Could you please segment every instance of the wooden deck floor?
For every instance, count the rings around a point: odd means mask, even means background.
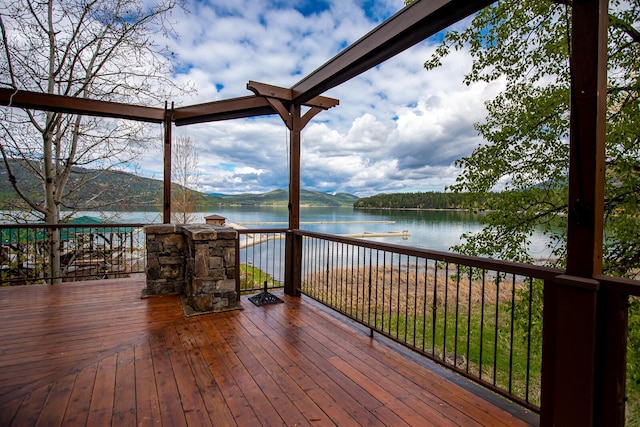
[[[114,280],[31,287],[0,288],[0,426],[147,425],[182,426],[245,426],[356,425],[419,426],[528,425],[525,421],[449,381],[350,324],[342,321],[305,299],[287,298],[285,304],[257,307],[242,298],[244,310],[185,318],[177,297],[139,298],[144,284],[141,280],[120,279]]]

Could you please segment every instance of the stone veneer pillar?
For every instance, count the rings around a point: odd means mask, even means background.
[[[147,246],[147,286],[143,292],[145,296],[181,293],[185,295],[186,302],[194,312],[206,312],[231,310],[239,307],[239,291],[236,284],[235,259],[237,232],[231,228],[205,224],[187,225],[161,224],[145,226]]]
[[[146,276],[146,288],[142,293],[147,296],[182,293],[185,281],[185,246],[184,237],[180,228],[173,224],[162,224],[160,225],[146,225],[144,229],[146,236],[146,251],[147,255]]]
[[[200,224],[183,226],[186,250],[185,287],[184,291],[189,305],[196,311],[220,311],[237,308],[239,301],[239,295],[236,290],[235,269],[235,254],[237,233],[234,229],[219,226]]]

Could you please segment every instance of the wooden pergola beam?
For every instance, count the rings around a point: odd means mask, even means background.
[[[256,96],[242,97],[205,103],[176,108],[174,111],[174,121],[177,126],[209,122],[251,117],[275,114],[276,113],[266,99]]]
[[[295,104],[304,104],[315,97],[376,66],[453,24],[491,4],[493,0],[435,0],[423,1],[419,0],[402,9],[363,37],[348,47],[319,68],[291,87]]]
[[[294,93],[292,89],[288,89],[254,81],[249,81],[246,87],[257,95],[269,98],[275,98],[283,101],[294,102]],[[330,109],[340,104],[338,99],[321,96],[316,96],[300,104],[309,107],[317,107],[323,109]]]
[[[162,123],[164,119],[164,109],[137,105],[59,95],[50,94],[4,88],[0,88],[0,105],[13,107],[94,116],[116,118],[155,123]]]
[[[291,107],[293,104],[293,90],[252,81],[247,84],[247,89],[253,91],[256,95],[264,98],[280,116],[289,130],[294,130],[293,116],[291,112]],[[339,100],[321,96],[317,96],[302,104],[311,108],[304,116],[306,119],[300,123],[301,125],[298,130],[301,131],[311,118],[320,112],[334,107],[339,104]]]
[[[281,110],[273,104],[273,99],[279,100],[284,111],[288,111],[293,98],[293,92],[289,89],[252,81],[248,81],[247,88],[256,95],[222,100],[176,108],[174,112],[174,121],[177,126],[209,122],[252,117],[275,114],[283,114]],[[320,96],[316,96],[301,105],[326,109],[332,108],[340,103],[337,99]]]

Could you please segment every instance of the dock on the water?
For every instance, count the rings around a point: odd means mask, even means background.
[[[244,235],[240,242],[240,249],[265,243],[271,240],[283,240],[285,235],[277,233],[260,233],[258,229],[253,233]],[[369,238],[400,237],[406,240],[410,235],[408,230],[404,230],[402,231],[372,232],[366,231],[362,233],[348,234],[339,234],[337,236],[355,238]],[[231,225],[237,228],[245,228],[241,226],[238,227],[237,223]]]

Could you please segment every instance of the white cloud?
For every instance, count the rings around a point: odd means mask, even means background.
[[[481,142],[472,125],[484,117],[484,101],[495,94],[501,84],[475,84],[468,87],[461,82],[471,63],[465,52],[453,52],[440,68],[427,72],[422,66],[435,47],[433,43],[424,42],[330,91],[324,95],[339,98],[340,105],[315,117],[302,133],[302,188],[331,192],[345,191],[360,195],[394,191],[419,191],[440,190],[454,182],[459,171],[452,165],[455,159],[468,154]],[[219,0],[191,2],[192,13],[173,17],[181,37],[170,46],[184,65],[174,77],[181,82],[191,81],[198,89],[198,96],[175,100],[178,106],[249,95],[246,85],[249,79],[288,88],[375,27],[379,22],[401,8],[404,1],[393,0],[374,2],[360,0],[304,1],[257,1],[238,3]],[[288,178],[288,148],[286,128],[277,116],[182,127],[175,132],[187,134],[197,143],[200,158],[199,183],[201,190],[224,193],[258,192],[287,187]],[[157,166],[158,153],[153,153],[154,158],[141,161],[143,169],[161,173]]]

